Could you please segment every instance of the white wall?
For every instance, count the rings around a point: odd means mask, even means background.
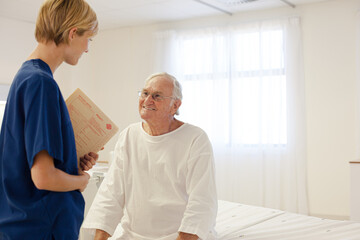
[[[301,16],[302,20],[304,47],[307,120],[308,176],[309,207],[312,215],[337,217],[338,218],[349,216],[349,161],[359,158],[358,154],[360,145],[357,133],[359,126],[357,119],[357,98],[360,94],[357,90],[357,72],[356,50],[357,44],[356,29],[359,24],[357,14],[360,7],[360,0],[334,0],[329,2],[305,5],[292,9],[287,7],[279,9],[237,14],[231,17],[227,16],[206,18],[153,25],[102,31],[94,39],[89,53],[84,55],[76,67],[63,65],[57,70],[55,77],[63,91],[65,98],[77,87],[82,88],[118,125],[121,130],[131,123],[139,120],[137,109],[137,92],[143,85],[143,81],[152,71],[152,34],[158,30],[192,28],[197,27],[230,24],[258,19],[272,19],[285,16]],[[31,34],[24,23],[24,31],[18,30],[4,39],[3,34],[10,27],[0,21],[0,32],[2,37],[0,47],[1,52],[0,67],[7,61],[6,73],[0,68],[0,79],[10,79],[17,70],[20,60],[30,53],[27,46],[33,38],[32,29]],[[105,158],[116,142],[115,137],[107,145],[101,156]],[[12,55],[14,50],[18,56],[5,60],[3,56]],[[12,29],[18,23],[8,22]],[[20,52],[19,46],[25,46]]]
[[[34,36],[34,24],[12,20],[7,18],[0,17],[0,37],[1,35],[0,44],[0,84],[9,84],[12,82],[13,78],[21,65],[26,59],[30,55],[31,51],[35,48],[36,42]]]
[[[357,89],[356,70],[359,66],[356,60],[356,51],[358,43],[356,37],[357,27],[360,23],[357,18],[360,1],[345,0],[338,0],[323,4],[315,4],[308,8],[304,8],[302,12],[303,19],[306,92],[307,122],[308,172],[308,185],[310,205],[310,209],[313,214],[349,215],[349,196],[350,192],[349,161],[354,160],[359,157],[357,154],[359,146],[357,139],[357,131],[359,124],[356,113],[357,103],[357,97],[360,93]]]

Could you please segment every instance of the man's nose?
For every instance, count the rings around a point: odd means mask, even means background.
[[[149,95],[145,97],[144,101],[146,102],[150,101],[154,101],[153,95],[151,94],[149,94]]]

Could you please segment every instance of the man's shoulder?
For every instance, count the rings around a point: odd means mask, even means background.
[[[141,130],[141,122],[136,122],[138,123],[133,123],[129,125],[121,131],[120,136],[119,134],[119,139],[123,138],[129,135],[130,134],[139,133]]]
[[[133,123],[127,126],[126,129],[133,131],[139,131],[141,128],[141,122],[137,122]]]
[[[185,131],[189,133],[191,133],[195,135],[202,134],[206,134],[206,133],[201,127],[188,123],[184,123],[182,130]]]

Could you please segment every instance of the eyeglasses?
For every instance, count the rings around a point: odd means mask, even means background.
[[[140,98],[144,99],[148,97],[150,94],[152,98],[152,99],[157,102],[162,101],[166,98],[176,99],[174,98],[176,97],[168,96],[163,96],[160,94],[156,92],[151,94],[150,92],[143,90],[142,91],[138,91],[138,94]]]

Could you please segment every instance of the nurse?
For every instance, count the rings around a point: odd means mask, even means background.
[[[55,70],[64,62],[75,66],[84,52],[88,52],[88,44],[92,37],[97,33],[98,25],[96,14],[84,0],[46,0],[40,10],[36,24],[35,35],[38,45],[21,67],[14,79],[9,92],[0,134],[0,240],[18,240],[22,239],[31,240],[73,240],[78,239],[79,230],[83,220],[84,200],[80,192],[84,190],[89,180],[89,175],[83,171],[89,169],[98,157],[97,153],[89,153],[82,158],[82,170],[78,169],[74,136],[72,126],[67,108],[58,85],[53,77]]]

